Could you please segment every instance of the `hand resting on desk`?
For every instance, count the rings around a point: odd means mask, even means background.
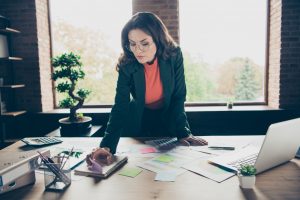
[[[91,159],[94,160],[100,164],[105,165],[109,165],[113,163],[114,159],[114,157],[110,152],[108,148],[101,148],[97,147],[99,148],[94,149],[91,154],[88,154],[86,158],[86,161],[88,165],[92,165]]]
[[[180,138],[180,143],[187,146],[199,146],[208,145],[208,142],[205,140],[201,138],[198,138],[192,135],[189,136],[181,139]]]

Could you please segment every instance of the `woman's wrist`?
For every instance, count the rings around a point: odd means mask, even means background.
[[[108,147],[101,147],[104,149],[109,152],[110,152],[110,148]]]

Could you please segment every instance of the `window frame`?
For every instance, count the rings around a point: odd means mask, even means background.
[[[268,84],[269,62],[269,51],[270,29],[270,0],[266,0],[266,30],[265,51],[265,59],[264,80],[264,97],[262,102],[238,102],[234,103],[234,105],[239,106],[267,106],[268,104]],[[226,102],[185,102],[185,107],[205,107],[226,106]],[[50,56],[52,59],[53,55],[53,50],[52,45],[53,41],[51,25],[51,10],[50,1],[48,1],[48,20],[50,40]],[[83,105],[82,108],[112,108],[113,104],[97,104],[95,105]],[[55,87],[55,83],[52,79],[52,86],[53,104],[55,109],[59,109],[60,108],[56,103],[56,99],[57,97]],[[53,68],[51,64],[51,73],[53,72]],[[180,32],[180,25],[177,31]],[[134,1],[131,2],[134,3]]]

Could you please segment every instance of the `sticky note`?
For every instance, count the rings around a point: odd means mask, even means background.
[[[175,172],[171,171],[162,171],[160,172],[159,172],[156,174],[155,181],[161,181],[170,182],[174,182],[176,178],[177,174]]]
[[[134,178],[135,177],[143,171],[143,170],[139,168],[133,168],[135,167],[130,168],[128,167],[123,169],[122,169],[120,173],[118,174],[120,175]]]
[[[167,163],[171,162],[175,159],[171,156],[166,154],[164,154],[154,159],[156,161]]]
[[[156,153],[157,152],[156,148],[152,147],[148,147],[140,149],[140,151],[142,154],[151,153]]]

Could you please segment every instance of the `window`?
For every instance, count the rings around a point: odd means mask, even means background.
[[[50,0],[50,6],[52,45],[52,52],[53,56],[72,51],[80,55],[83,63],[86,74],[86,78],[79,83],[80,86],[92,90],[91,94],[85,102],[85,105],[98,105],[113,104],[114,100],[117,75],[115,68],[118,58],[121,52],[121,31],[123,27],[132,14],[132,0],[88,0],[84,1],[80,0]],[[56,93],[56,99],[57,105],[62,96],[60,93]]]
[[[265,99],[265,77],[267,21],[267,0],[227,0],[223,1],[217,0],[185,0],[179,1],[180,31],[180,44],[183,51],[185,62],[185,70],[187,86],[187,102],[198,103],[223,103],[229,101],[249,103],[257,102],[264,103]]]

